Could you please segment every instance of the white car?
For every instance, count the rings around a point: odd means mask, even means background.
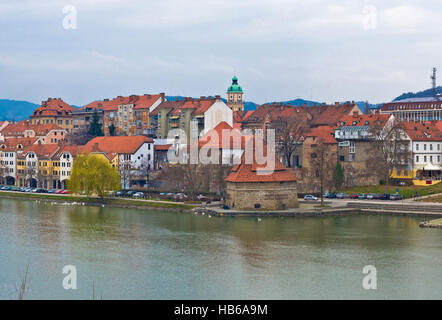
[[[304,195],[304,200],[314,200],[314,201],[318,200],[318,198],[312,195],[306,195],[305,197]]]

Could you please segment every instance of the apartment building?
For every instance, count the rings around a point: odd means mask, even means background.
[[[382,105],[381,110],[381,114],[391,114],[395,116],[399,121],[418,121],[423,123],[427,121],[442,121],[442,100],[438,97],[425,97],[423,98],[410,98],[397,101],[393,101]]]
[[[70,133],[72,129],[72,112],[76,109],[65,102],[60,98],[48,98],[47,100],[42,102],[41,106],[34,111],[30,117],[32,124],[52,124],[56,125],[60,127]]]

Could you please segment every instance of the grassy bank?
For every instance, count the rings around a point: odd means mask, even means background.
[[[418,200],[421,202],[429,202],[438,203],[442,203],[442,195],[438,196],[429,197],[424,199]]]
[[[116,198],[108,198],[102,199],[95,197],[68,196],[63,196],[47,194],[41,194],[19,193],[16,192],[0,191],[0,198],[11,198],[31,200],[66,202],[72,202],[83,203],[91,205],[106,205],[124,207],[129,207],[159,209],[172,209],[178,211],[190,211],[194,206],[186,204],[169,202],[163,202],[135,200]]]
[[[405,186],[401,187],[391,186],[389,188],[389,193],[395,194],[398,187],[399,190],[399,194],[406,198],[410,198],[414,197],[416,191],[420,196],[425,196],[435,194],[442,193],[442,183],[440,183],[435,185],[422,187],[423,186]],[[381,185],[375,186],[363,186],[340,190],[339,192],[343,192],[348,194],[355,193],[365,193],[363,194],[374,193],[381,194],[385,193],[385,186]]]

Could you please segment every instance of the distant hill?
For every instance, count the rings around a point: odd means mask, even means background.
[[[7,120],[11,121],[12,120],[17,121],[22,120],[29,117],[32,113],[39,105],[25,101],[8,100],[4,99],[0,99],[0,121]]]
[[[411,98],[416,98],[433,97],[433,88],[421,91],[414,93],[412,92],[404,93],[393,100],[394,101],[396,101]],[[438,86],[436,89],[436,94],[442,94],[442,86]]]

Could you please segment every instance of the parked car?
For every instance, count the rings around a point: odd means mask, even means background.
[[[144,197],[144,193],[142,192],[137,192],[133,194],[133,197],[136,198],[143,198]]]
[[[390,200],[390,196],[392,195],[389,194],[381,194],[380,197],[381,200]]]
[[[204,202],[209,200],[210,199],[206,196],[201,194],[197,196],[198,200]]]
[[[48,193],[48,191],[46,189],[42,188],[37,188],[37,191],[35,192],[40,193]]]
[[[403,200],[403,197],[401,195],[397,194],[392,194],[394,195],[390,195],[390,200]]]
[[[124,194],[124,192],[122,191],[117,191],[115,194],[116,197],[122,197]]]
[[[48,193],[53,194],[54,194],[59,190],[55,189],[50,189],[48,192]]]
[[[32,192],[33,189],[31,188],[26,188],[25,187],[24,192]]]
[[[365,194],[359,194],[358,197],[358,199],[362,200],[366,200],[367,199],[367,195]]]
[[[187,200],[188,196],[186,194],[182,193],[178,193],[174,195],[174,199],[177,200],[182,201]]]
[[[336,193],[332,193],[326,192],[324,195],[325,198],[336,198]]]
[[[337,193],[336,196],[337,199],[344,199],[350,197],[345,193]]]
[[[5,186],[0,189],[1,190],[7,191],[12,189],[10,188],[12,187],[7,186]]]
[[[354,193],[349,196],[351,200],[352,199],[358,199],[359,197],[359,195]]]
[[[304,195],[304,200],[311,200],[315,201],[319,199],[318,198],[312,195],[306,195],[305,197]]]

